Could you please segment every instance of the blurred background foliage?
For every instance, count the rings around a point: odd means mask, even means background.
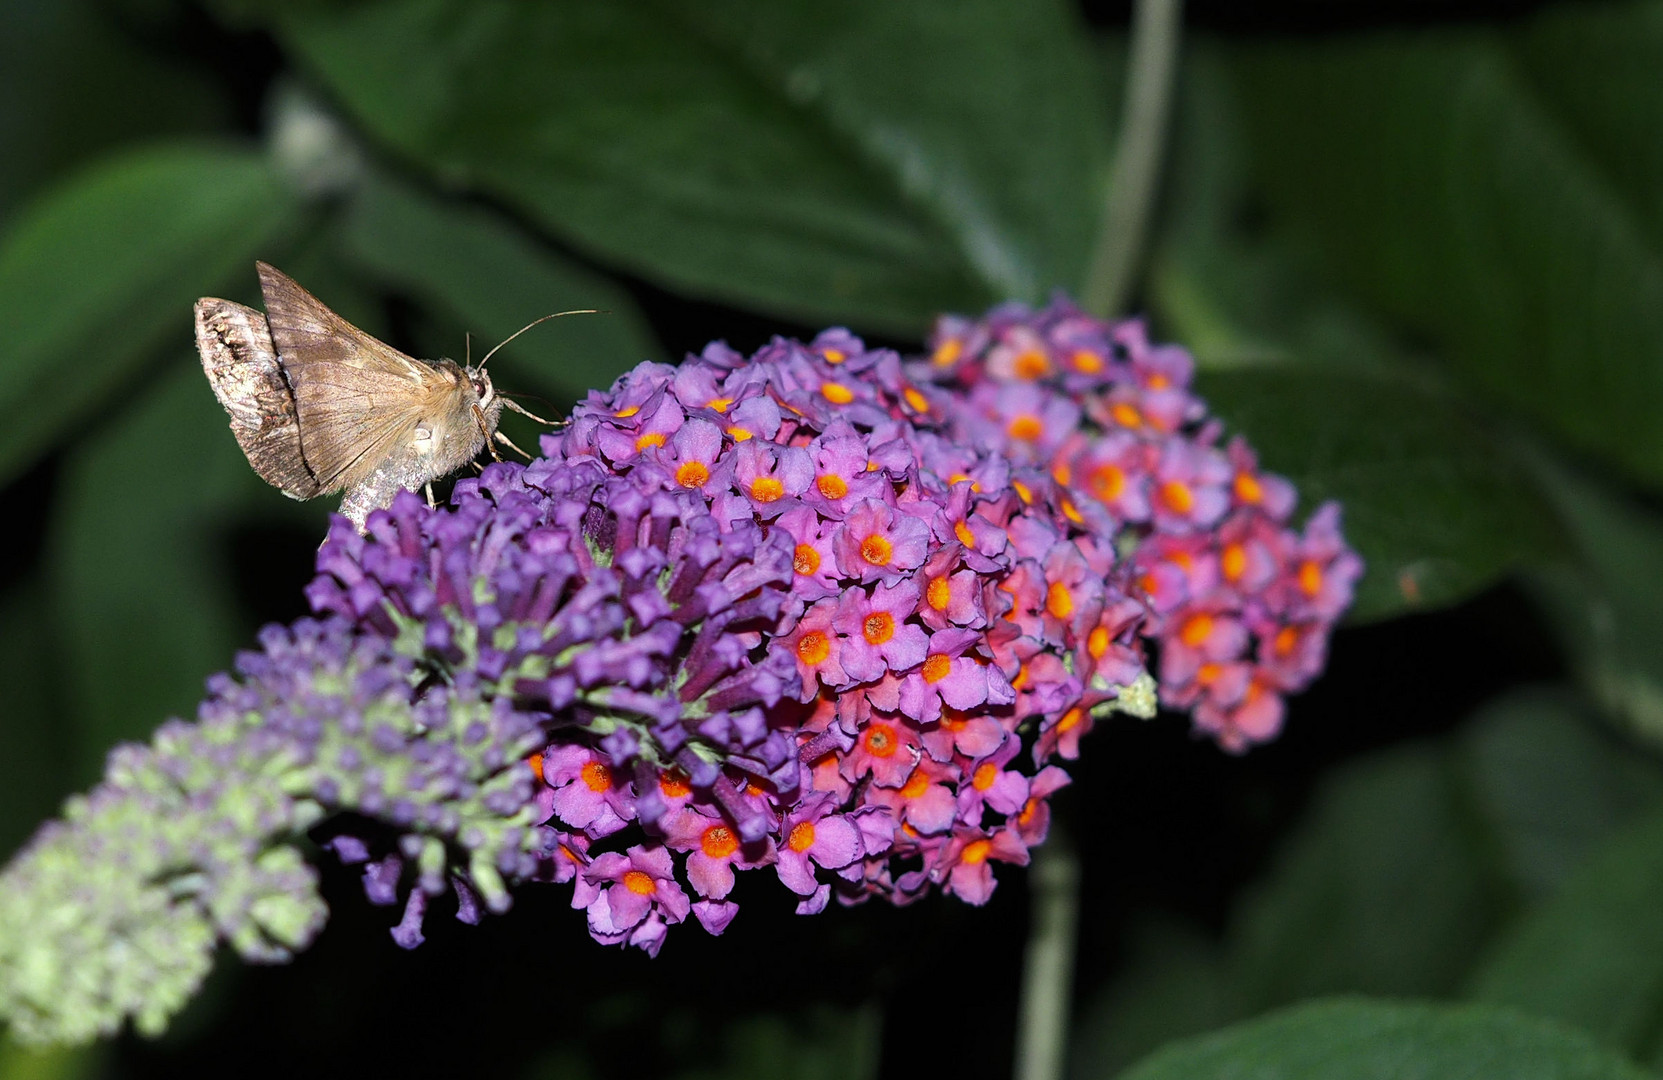
[[[1323,682],[1293,705],[1284,738],[1239,760],[1193,740],[1175,716],[1094,733],[1058,814],[1082,866],[1070,1076],[1206,1077],[1258,1066],[1289,1077],[1375,1076],[1409,1061],[1425,1075],[1630,1076],[1663,1063],[1663,99],[1663,2],[1630,0],[1527,3],[1192,0],[1149,239],[1128,310],[1194,350],[1213,409],[1315,502],[1337,497],[1370,570]],[[247,469],[195,361],[188,312],[198,295],[256,301],[254,259],[276,262],[353,322],[419,356],[477,351],[554,309],[607,309],[538,327],[495,360],[499,384],[560,409],[641,359],[674,359],[719,336],[744,349],[831,323],[915,351],[936,314],[1083,288],[1116,170],[1131,4],[1109,0],[965,0],[961,3],[546,0],[0,0],[0,471],[11,556],[0,569],[0,847],[11,851],[69,793],[94,781],[109,747],[183,714],[262,622],[297,616],[329,505],[286,501]],[[433,1070],[532,1078],[1009,1075],[1030,897],[1015,871],[985,911],[937,898],[907,910],[832,911],[804,924],[763,884],[723,940],[685,932],[659,961],[599,949],[557,899],[525,890],[513,914],[400,953],[348,874],[330,872],[331,925],[317,948],[285,969],[222,968],[168,1036],[43,1057],[0,1047],[0,1077]]]

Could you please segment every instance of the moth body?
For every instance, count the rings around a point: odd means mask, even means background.
[[[495,437],[503,403],[483,368],[466,368],[448,359],[425,361],[403,354],[342,319],[290,278],[265,263],[258,263],[266,313],[216,297],[199,299],[195,307],[197,345],[209,383],[230,418],[231,429],[258,475],[296,500],[344,491],[341,511],[362,531],[370,511],[389,505],[400,489],[415,490],[468,464]]]

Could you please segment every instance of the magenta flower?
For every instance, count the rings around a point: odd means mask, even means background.
[[[836,870],[850,865],[864,854],[862,832],[850,815],[834,813],[836,805],[832,800],[821,797],[805,802],[785,818],[781,826],[782,841],[778,850],[776,868],[780,881],[800,896],[812,896],[823,887],[814,874],[816,866]]]
[[[960,820],[973,827],[981,827],[984,806],[1006,817],[1015,813],[1028,801],[1030,778],[1018,771],[1006,768],[1022,747],[1020,739],[1008,738],[994,753],[969,764],[965,771],[967,782],[959,787],[957,809]]]
[[[898,691],[901,711],[928,724],[940,718],[943,705],[957,710],[968,710],[985,704],[995,706],[1012,704],[1016,695],[998,668],[968,651],[979,643],[981,636],[972,630],[946,629],[934,633],[930,638],[928,654],[920,668],[903,679]]]
[[[869,469],[870,459],[866,443],[848,423],[840,421],[808,444],[806,449],[813,463],[814,479],[805,496],[806,501],[830,518],[842,518],[853,505],[881,495],[888,481],[880,471]]]
[[[1231,477],[1228,465],[1213,449],[1173,440],[1166,444],[1156,465],[1152,485],[1153,519],[1160,528],[1176,531],[1204,529],[1216,524],[1229,508],[1230,500],[1227,487]]]
[[[918,518],[901,512],[875,499],[868,499],[856,505],[846,516],[834,536],[834,547],[839,568],[844,575],[868,583],[894,577],[921,566],[928,554],[929,527]]]
[[[602,944],[626,944],[638,946],[655,957],[662,944],[666,925],[682,922],[691,911],[691,903],[675,880],[672,856],[664,846],[634,846],[625,853],[610,852],[599,856],[579,876],[572,907],[587,909],[590,932]]]
[[[945,877],[948,889],[963,900],[974,905],[986,904],[996,886],[990,861],[994,860],[1025,866],[1029,860],[1027,846],[1016,831],[1010,828],[999,828],[990,833],[974,830],[956,831],[931,876],[938,881]]]
[[[875,586],[871,592],[858,588],[843,593],[832,624],[843,636],[840,661],[848,677],[858,683],[876,680],[889,671],[900,672],[921,664],[925,659],[928,636],[923,628],[909,621],[918,609],[919,591],[915,581],[903,580]]]
[[[569,827],[584,830],[590,835],[598,838],[620,830],[635,816],[634,801],[627,779],[621,778],[601,756],[584,746],[569,744],[549,747],[541,756],[541,771],[545,782],[553,789],[552,808],[555,815]]]
[[[841,663],[843,643],[834,626],[838,603],[830,599],[822,599],[808,608],[782,643],[795,660],[801,679],[801,701],[812,701],[819,692],[821,684],[833,688],[846,687],[851,681]]]
[[[740,493],[748,499],[755,513],[763,517],[773,517],[796,505],[795,499],[807,490],[813,479],[813,465],[806,451],[798,447],[781,447],[756,438],[739,443],[734,455],[734,479]]]
[[[939,834],[951,829],[958,816],[958,808],[953,789],[960,779],[960,771],[956,765],[926,758],[920,760],[904,783],[898,789],[874,785],[865,791],[866,804],[887,808],[895,820],[903,822],[917,832],[924,834]]]

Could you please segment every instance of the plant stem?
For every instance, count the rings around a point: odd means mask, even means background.
[[[1182,0],[1136,0],[1132,18],[1130,56],[1120,138],[1102,221],[1083,291],[1083,305],[1088,312],[1104,317],[1116,317],[1130,300],[1141,265],[1144,244],[1152,218],[1167,135],[1173,85],[1182,33]]]
[[[1015,1067],[1015,1080],[1060,1080],[1065,1062],[1078,910],[1078,861],[1072,848],[1053,825],[1053,836],[1036,854],[1029,875],[1032,909],[1032,930],[1026,953]]]

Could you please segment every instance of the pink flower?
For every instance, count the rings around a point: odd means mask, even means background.
[[[666,848],[655,846],[633,846],[625,854],[613,852],[600,855],[579,877],[572,906],[587,909],[591,935],[602,944],[634,944],[655,956],[662,943],[665,925],[682,922],[690,912],[691,903],[674,878],[672,857]]]
[[[919,591],[915,581],[903,580],[876,586],[871,593],[858,587],[845,592],[838,604],[833,626],[843,637],[840,660],[847,676],[856,682],[871,682],[889,671],[902,672],[923,662],[929,638],[923,628],[909,621],[918,607]]]

